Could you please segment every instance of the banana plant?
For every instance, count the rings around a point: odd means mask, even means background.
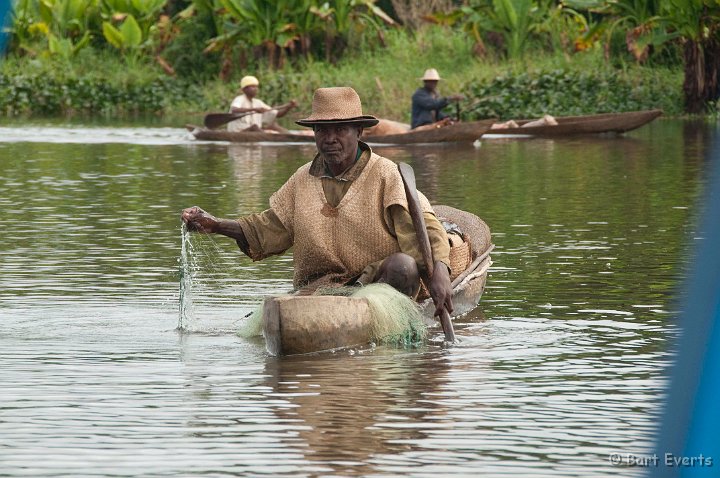
[[[503,36],[507,44],[508,56],[511,58],[520,58],[524,53],[525,45],[531,31],[532,25],[532,18],[533,4],[532,0],[493,0],[493,7],[495,14],[491,17],[494,21],[494,26]]]
[[[131,62],[137,59],[138,54],[143,41],[143,33],[137,21],[132,14],[128,14],[118,29],[109,22],[103,22],[103,34],[108,43],[122,52],[126,57]]]
[[[268,2],[260,0],[220,0],[220,4],[225,8],[229,17],[230,23],[226,25],[225,33],[213,42],[226,43],[232,39],[244,43],[253,48],[263,50],[271,66],[280,67],[284,60],[284,53],[283,49],[288,47],[299,38],[296,30],[296,26],[292,20],[292,13],[297,2],[292,0],[277,0],[273,2]]]
[[[310,56],[312,43],[314,37],[318,37],[322,34],[324,27],[323,23],[314,12],[317,7],[315,0],[296,0],[295,5],[295,9],[292,15],[294,22],[300,54],[306,57]]]
[[[716,101],[720,93],[718,74],[720,70],[720,4],[715,0],[663,0],[661,6],[661,23],[668,34],[679,38],[683,47],[684,79],[683,87],[686,111],[690,113],[702,113],[712,101]]]
[[[92,35],[91,32],[98,19],[97,0],[20,0],[15,4],[10,31],[13,36],[13,40],[19,49],[34,55],[39,54],[69,58],[88,45]]]
[[[35,56],[37,53],[37,49],[34,44],[39,38],[44,38],[49,32],[49,28],[47,24],[40,19],[39,13],[36,2],[29,0],[18,0],[11,11],[11,20],[6,31],[10,34],[10,43],[17,49]]]
[[[169,0],[100,0],[100,5],[103,17],[105,21],[117,22],[123,20],[128,16],[133,16],[135,21],[142,31],[142,36],[146,38],[150,37],[152,33],[152,29],[156,23],[161,12],[165,7]]]
[[[100,0],[102,9],[104,16],[111,16],[118,13],[131,14],[136,17],[136,21],[144,21],[148,19],[154,19],[162,10],[168,2],[168,0]]]
[[[325,25],[326,60],[332,60],[334,55],[339,56],[350,41],[350,37],[356,33],[362,35],[371,27],[383,42],[383,24],[391,26],[396,24],[394,20],[375,4],[375,0],[333,0],[313,7],[309,10],[318,17]]]
[[[524,55],[528,39],[532,33],[539,29],[539,26],[548,13],[546,8],[541,8],[532,0],[481,0],[459,9],[464,13],[463,29],[471,33],[476,42],[476,50],[480,52],[484,51],[481,33],[492,32],[501,36],[507,56],[511,58],[519,58]]]
[[[645,61],[648,57],[652,46],[658,46],[666,42],[670,39],[660,25],[660,10],[661,0],[610,0],[598,11],[611,17],[610,21],[604,22],[608,25],[606,31],[607,43],[609,44],[616,29],[622,29],[625,34],[625,41],[627,49],[639,63]]]
[[[91,37],[90,31],[86,31],[84,35],[76,42],[69,38],[59,38],[51,33],[48,33],[48,51],[50,55],[57,56],[66,61],[68,61],[80,51],[89,44]]]
[[[60,38],[67,38],[78,39],[82,37],[91,30],[91,25],[97,21],[98,13],[98,5],[97,0],[40,0],[38,7],[40,18],[48,25],[50,32]]]

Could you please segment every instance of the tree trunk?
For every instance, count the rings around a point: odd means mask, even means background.
[[[708,90],[708,101],[713,102],[717,101],[720,97],[720,84],[718,80],[720,73],[720,39],[717,35],[711,35],[707,42],[706,50],[706,71],[705,69],[706,82]]]
[[[225,82],[229,80],[232,74],[233,64],[231,56],[232,52],[229,48],[224,48],[222,52],[222,60],[221,67],[219,75],[220,79]]]
[[[684,45],[684,49],[683,53],[684,59],[684,77],[683,90],[685,98],[685,107],[687,113],[694,114],[702,113],[704,106],[703,96],[704,88],[704,72],[705,68],[704,53],[701,44],[693,40],[687,40]]]
[[[684,79],[683,88],[685,99],[685,108],[687,113],[694,114],[700,114],[705,112],[710,103],[718,99],[720,92],[718,81],[718,71],[720,67],[720,41],[711,35],[708,39],[699,41],[689,40],[684,44]]]

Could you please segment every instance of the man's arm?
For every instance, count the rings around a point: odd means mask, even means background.
[[[182,217],[189,230],[202,233],[211,233],[224,235],[235,240],[242,251],[254,260],[259,260],[272,255],[281,254],[292,246],[292,238],[271,208],[259,214],[253,214],[236,220],[217,218],[196,206],[183,210]]]
[[[416,260],[436,306],[436,315],[439,315],[443,306],[447,307],[448,312],[452,312],[453,308],[452,301],[452,288],[450,278],[450,268],[449,263],[450,245],[444,228],[434,214],[426,212],[422,215],[425,220],[434,262],[434,274],[432,279],[428,282],[426,265],[422,257],[410,214],[406,209],[398,205],[392,205],[390,209],[391,228],[397,237],[401,251],[411,256]]]
[[[286,115],[289,111],[297,106],[297,103],[294,99],[289,102],[285,104],[279,106],[275,108],[277,111],[277,116],[275,117],[282,117]]]
[[[254,112],[253,108],[249,108],[244,106],[246,102],[244,100],[244,94],[234,98],[231,103],[229,110],[229,113],[236,114],[241,113],[245,113]]]
[[[422,89],[413,94],[413,100],[415,104],[426,110],[438,110],[448,105],[448,99],[444,97],[435,98],[428,92]]]
[[[262,113],[268,110],[264,108],[247,108],[231,107],[230,112],[231,113],[235,114],[244,113]]]

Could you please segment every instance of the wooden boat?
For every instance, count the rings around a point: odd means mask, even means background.
[[[186,129],[198,140],[209,141],[223,141],[241,143],[272,142],[295,143],[315,143],[314,135],[310,134],[290,133],[270,133],[262,131],[240,132],[231,132],[224,129],[208,129],[201,126],[190,125],[186,125]]]
[[[484,120],[475,122],[457,123],[440,128],[426,129],[419,131],[411,130],[404,133],[364,137],[363,141],[372,144],[413,144],[463,142],[472,142],[478,139],[489,130],[495,120]],[[314,136],[310,134],[290,133],[285,134],[281,133],[253,132],[231,132],[224,130],[210,130],[200,126],[186,125],[187,130],[198,140],[211,141],[245,142],[245,143],[266,142],[300,143],[314,142]]]
[[[483,121],[463,122],[456,123],[438,128],[425,129],[421,130],[410,130],[404,133],[362,137],[364,141],[371,144],[419,144],[430,143],[473,142],[485,134],[496,121],[494,120],[481,120]]]
[[[263,332],[268,352],[277,356],[310,353],[366,345],[371,341],[372,316],[367,298],[320,295],[287,295],[266,298],[263,307]],[[453,279],[453,317],[465,314],[477,306],[484,290],[491,261],[490,254],[493,248],[487,226],[476,216],[464,213],[481,224],[476,227],[487,229],[485,237],[469,237],[470,249],[482,247],[479,253],[472,252],[472,261],[463,272]],[[433,318],[435,307],[430,298],[420,304],[427,325],[437,324]],[[446,216],[458,210],[444,206],[435,206],[436,214]],[[457,223],[463,230],[470,230],[467,225],[453,217],[452,221]]]
[[[662,110],[655,109],[651,110],[578,116],[556,117],[557,125],[545,125],[522,127],[522,125],[536,120],[524,120],[516,121],[519,127],[496,129],[492,129],[487,133],[502,135],[527,135],[549,137],[607,133],[622,133],[636,129],[648,123],[663,114]]]

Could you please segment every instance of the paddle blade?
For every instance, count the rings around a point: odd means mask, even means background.
[[[417,237],[419,247],[427,268],[428,276],[432,278],[434,271],[434,260],[426,227],[417,191],[414,172],[412,168],[408,163],[398,163],[398,168],[404,184],[408,205],[409,211]],[[440,317],[440,321],[445,337],[446,342],[450,343],[454,343],[455,337],[453,326],[447,309],[443,308]]]
[[[230,122],[243,117],[252,113],[210,113],[205,116],[204,121],[204,126],[209,129],[214,129],[224,125]]]

